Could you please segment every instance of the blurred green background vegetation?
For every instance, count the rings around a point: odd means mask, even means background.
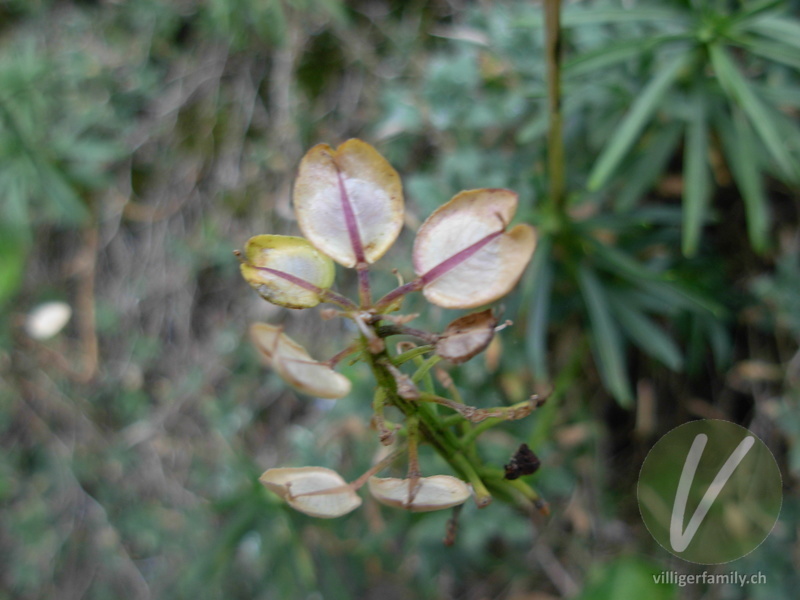
[[[0,531],[0,599],[222,598],[228,599],[479,598],[796,598],[799,578],[800,341],[800,15],[796,1],[572,1],[563,7],[563,103],[568,195],[560,206],[549,200],[546,161],[547,108],[542,6],[537,2],[354,0],[0,0]],[[400,173],[407,193],[407,229],[378,268],[378,286],[393,287],[392,267],[409,277],[413,229],[434,209],[462,189],[508,186],[521,194],[520,218],[540,227],[540,246],[517,291],[503,301],[504,315],[515,322],[489,354],[450,372],[470,405],[513,403],[553,386],[552,400],[530,418],[485,435],[484,458],[501,466],[523,440],[544,459],[534,483],[551,504],[552,517],[532,520],[497,502],[483,511],[466,505],[456,546],[442,547],[447,514],[409,515],[367,502],[361,510],[329,523],[293,512],[256,483],[264,468],[319,463],[354,478],[367,467],[378,443],[368,425],[372,387],[366,369],[351,367],[355,392],[334,404],[297,396],[260,365],[245,336],[252,320],[280,323],[318,357],[331,356],[346,334],[340,323],[266,305],[242,280],[232,251],[256,233],[297,233],[289,197],[297,163],[309,146],[356,136],[375,144]],[[705,569],[673,558],[650,538],[638,513],[634,486],[647,449],[672,426],[700,417],[729,419],[750,428],[773,450],[784,475],[783,516],[767,541],[748,557],[712,571],[764,572],[768,583],[750,588],[653,586],[651,574],[668,568],[694,574]],[[71,305],[73,317],[61,334],[39,341],[26,328],[26,315],[45,300]],[[425,307],[418,297],[407,308],[426,312],[415,325],[442,328],[454,313]],[[353,290],[340,271],[339,290]]]

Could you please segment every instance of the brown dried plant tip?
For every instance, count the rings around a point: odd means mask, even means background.
[[[512,457],[510,463],[504,466],[505,472],[505,479],[510,480],[518,479],[521,476],[533,474],[538,470],[541,464],[539,459],[533,451],[529,448],[527,444],[523,443]]]
[[[458,532],[459,518],[462,507],[462,504],[457,506],[453,507],[453,513],[451,518],[447,522],[445,536],[443,540],[443,544],[449,547],[455,545],[456,537]]]

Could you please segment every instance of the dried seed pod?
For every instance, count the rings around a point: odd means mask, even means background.
[[[361,505],[362,500],[347,484],[343,478],[333,470],[321,467],[299,467],[295,468],[281,468],[269,469],[260,476],[259,481],[269,489],[276,493],[295,509],[308,515],[323,518],[335,518],[348,513]]]
[[[447,308],[471,308],[487,304],[505,295],[515,286],[531,257],[536,243],[535,231],[530,225],[520,224],[508,231],[505,230],[516,210],[518,199],[516,192],[504,189],[480,189],[461,192],[430,215],[418,231],[413,250],[414,271],[422,278],[424,295],[432,303]]]
[[[394,242],[403,226],[404,203],[400,178],[392,166],[370,145],[358,139],[350,139],[335,149],[326,144],[315,145],[303,158],[295,184],[293,199],[299,226],[310,242],[332,259],[346,267],[354,267],[360,262],[372,263],[379,259]]]
[[[457,318],[449,324],[436,343],[435,348],[438,355],[456,364],[463,363],[484,350],[492,340],[498,320],[493,314],[491,310],[487,309],[481,312],[474,313]]]
[[[471,493],[469,485],[460,479],[445,475],[419,478],[413,499],[409,502],[409,479],[371,477],[368,482],[370,493],[381,503],[390,506],[407,509],[416,512],[425,512],[449,508],[464,503]]]
[[[255,323],[250,327],[251,338],[254,344],[264,358],[286,382],[299,391],[319,398],[339,398],[349,394],[352,382],[326,364],[315,361],[309,355],[305,348],[284,334],[280,328],[264,323]]]
[[[315,306],[322,301],[322,293],[332,285],[335,273],[333,262],[303,238],[292,236],[270,235],[259,235],[249,239],[245,247],[244,260],[240,268],[244,279],[265,299],[272,303],[290,308],[307,308]]]

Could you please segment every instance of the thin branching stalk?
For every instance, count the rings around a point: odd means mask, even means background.
[[[566,194],[565,173],[565,162],[563,132],[563,119],[561,109],[561,39],[560,16],[561,0],[545,0],[544,6],[545,12],[545,26],[548,102],[549,122],[547,148],[548,146],[549,202],[553,213],[560,218],[564,215]]]

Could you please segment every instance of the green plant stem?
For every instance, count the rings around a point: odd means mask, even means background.
[[[385,364],[392,362],[386,353],[372,354],[367,351],[364,339],[366,359],[373,371],[378,386],[383,390],[385,402],[395,406],[408,417],[411,417],[423,439],[432,445],[441,456],[472,486],[476,505],[480,508],[487,507],[495,496],[511,501],[522,498],[538,507],[542,503],[537,493],[524,482],[505,480],[503,470],[483,465],[475,447],[475,441],[479,433],[505,420],[492,418],[471,429],[470,436],[460,439],[449,429],[453,422],[441,418],[431,410],[431,406],[425,403],[406,400],[398,395],[396,381]]]
[[[441,417],[441,422],[444,427],[448,427],[459,426],[463,424],[469,425],[468,421],[465,420],[462,414],[457,413],[450,415]]]
[[[428,376],[431,369],[442,360],[439,355],[434,354],[426,359],[419,365],[417,371],[413,375],[411,380],[415,383],[419,383],[424,377]]]
[[[517,500],[521,497],[525,500],[525,504],[531,503],[538,508],[544,503],[538,493],[531,486],[521,479],[511,480],[506,480],[504,471],[493,467],[487,467],[485,466],[479,469],[479,475],[494,495],[506,501],[510,501]]]
[[[463,473],[467,480],[472,485],[475,502],[478,508],[483,508],[489,505],[492,500],[492,495],[470,461],[462,453],[458,453],[452,456],[452,463],[459,471]]]
[[[366,339],[364,342],[364,353],[376,379],[377,385],[384,390],[386,402],[394,405],[408,417],[418,420],[420,432],[426,441],[431,444],[444,459],[473,486],[476,502],[479,507],[487,506],[491,501],[492,496],[478,474],[476,467],[462,452],[462,447],[457,437],[442,424],[439,418],[427,404],[412,402],[404,399],[398,394],[396,381],[386,365],[392,361],[385,352],[373,354],[368,351]]]
[[[549,206],[553,215],[559,218],[563,217],[565,213],[565,163],[563,133],[563,120],[561,110],[561,39],[560,16],[561,0],[545,0],[544,6],[545,14],[545,27],[549,125],[547,146],[548,150]]]
[[[384,410],[386,402],[386,394],[383,388],[377,387],[372,404],[373,412],[373,416],[372,421],[373,425],[378,432],[380,441],[384,445],[389,445],[395,440],[395,432],[400,428],[391,423],[387,422],[385,418],[385,414]]]
[[[429,369],[428,368],[421,379],[425,391],[431,394],[435,393],[434,381]],[[422,357],[417,357],[414,359],[414,363],[418,370],[414,375],[416,375],[423,366],[436,356],[435,354],[427,359],[423,359]]]
[[[418,416],[416,415],[409,415],[406,422],[408,450],[408,469],[407,473],[408,485],[408,505],[412,505],[416,494],[421,473],[419,463],[418,447],[420,434]]]
[[[396,366],[399,366],[410,360],[412,360],[434,350],[433,345],[426,345],[424,346],[420,346],[407,351],[393,358],[392,361]]]
[[[489,418],[477,424],[464,435],[461,440],[464,446],[468,447],[475,443],[477,439],[481,434],[495,426],[504,422],[507,422],[507,419],[499,417],[495,417],[493,418]]]

